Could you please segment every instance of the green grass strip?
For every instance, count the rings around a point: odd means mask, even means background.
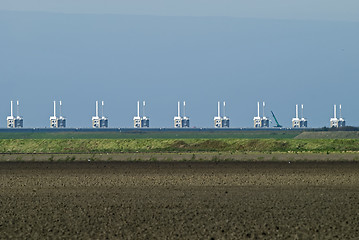
[[[359,151],[359,139],[4,139],[0,141],[0,153],[110,153],[133,152],[159,152],[157,153],[166,152],[342,152]]]

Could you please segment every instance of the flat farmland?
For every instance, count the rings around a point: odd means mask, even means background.
[[[93,239],[265,239],[351,239],[359,236],[359,164],[355,162],[229,162],[190,161],[184,162],[136,162],[77,161],[73,162],[0,162],[0,226],[1,238],[37,239],[41,238],[60,239],[68,238]]]

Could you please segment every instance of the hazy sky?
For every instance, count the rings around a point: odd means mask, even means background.
[[[178,100],[187,102],[187,114],[191,119],[191,126],[212,128],[218,100],[227,102],[227,114],[231,119],[231,127],[252,127],[257,101],[267,101],[266,116],[273,110],[282,125],[289,127],[294,116],[295,104],[305,104],[305,114],[311,127],[329,126],[329,119],[333,114],[333,104],[343,104],[343,114],[349,125],[359,126],[359,114],[355,97],[359,86],[359,8],[359,1],[306,0],[296,1],[285,0],[241,1],[186,1],[116,1],[68,0],[56,1],[46,0],[32,1],[0,0],[0,127],[5,127],[10,100],[20,99],[25,127],[48,127],[53,100],[63,100],[63,113],[68,119],[68,127],[90,127],[96,100],[105,100],[105,113],[110,119],[110,127],[131,127],[137,100],[147,100],[147,114],[151,119],[151,127],[172,127]]]
[[[359,21],[359,0],[1,0],[0,7],[1,10],[34,11],[47,11],[69,13],[110,13],[134,15],[182,16],[222,16],[254,18],[285,19],[299,19],[306,20],[310,19],[323,20],[330,20]]]

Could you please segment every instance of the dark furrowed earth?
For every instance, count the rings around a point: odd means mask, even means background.
[[[144,162],[0,162],[0,238],[38,239],[42,238],[59,239],[106,239],[279,239],[350,239],[359,237],[359,164],[354,162],[303,162],[299,163],[277,162],[156,162],[148,163]]]

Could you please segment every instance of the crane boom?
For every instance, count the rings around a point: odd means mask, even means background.
[[[283,126],[279,124],[272,110],[271,112],[273,117],[277,125],[273,127],[277,127],[280,128]]]

